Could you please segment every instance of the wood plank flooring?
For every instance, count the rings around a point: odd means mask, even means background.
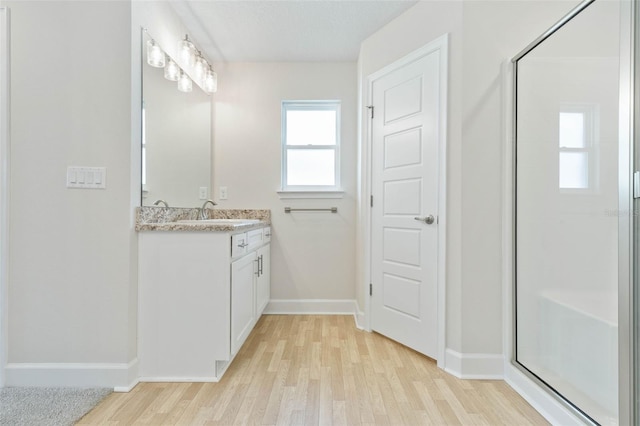
[[[380,335],[356,330],[352,316],[292,316],[263,315],[220,383],[141,383],[128,393],[114,393],[82,419],[78,425],[112,425],[135,424],[168,425],[226,425],[239,424],[262,425],[539,425],[548,423],[504,382],[459,380],[439,369],[434,361]]]

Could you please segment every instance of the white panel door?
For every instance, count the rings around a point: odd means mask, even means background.
[[[372,211],[372,329],[424,354],[436,359],[437,343],[438,188],[440,101],[440,72],[441,50],[436,50],[374,80],[372,84],[372,97],[375,113],[372,122],[372,192],[374,199]]]

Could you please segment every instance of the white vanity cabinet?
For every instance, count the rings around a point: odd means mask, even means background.
[[[232,247],[232,253],[235,249],[236,257],[247,252],[243,257],[232,261],[231,268],[231,354],[235,355],[246,339],[264,310],[269,300],[270,294],[270,227],[254,230],[232,236],[232,242],[236,247]]]
[[[269,300],[270,227],[240,232],[173,231],[169,232],[143,232],[139,234],[139,252],[138,325],[139,339],[138,356],[141,381],[218,381],[252,330]]]

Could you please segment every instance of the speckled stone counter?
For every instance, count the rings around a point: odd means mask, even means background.
[[[244,231],[248,230],[261,228],[270,225],[270,210],[213,209],[205,209],[206,219],[247,219],[258,220],[261,222],[242,224],[215,224],[203,222],[201,223],[181,223],[178,221],[187,220],[193,220],[198,219],[200,209],[194,208],[152,207],[143,206],[136,209],[136,220],[135,231],[183,231],[216,232]]]

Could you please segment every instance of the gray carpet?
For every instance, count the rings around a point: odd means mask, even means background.
[[[110,393],[113,389],[95,388],[88,389],[72,388],[0,388],[0,426],[61,426],[72,425],[80,419]]]

